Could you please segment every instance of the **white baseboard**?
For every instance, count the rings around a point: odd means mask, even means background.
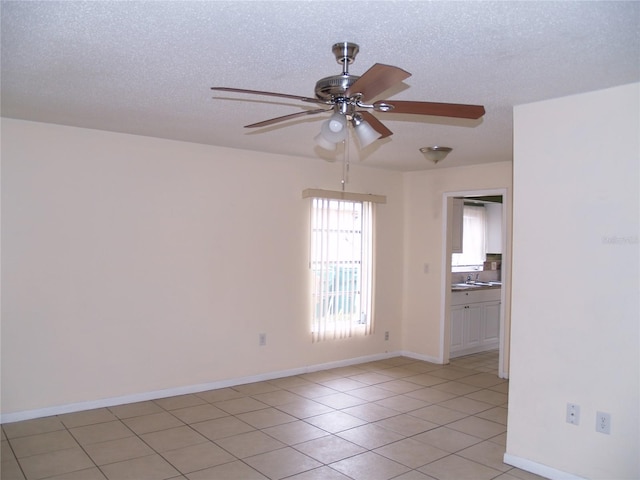
[[[577,476],[530,460],[506,453],[505,452],[503,459],[504,463],[508,464],[531,473],[553,480],[587,480],[582,477]]]
[[[486,344],[479,346],[450,352],[450,359],[473,354],[480,353],[487,351],[496,350],[500,347],[498,342],[494,342],[490,344]]]
[[[419,354],[413,352],[407,351],[401,351],[396,355],[399,355],[414,359],[428,362],[438,364],[443,364],[442,359],[435,357]]]
[[[325,370],[385,359],[402,355],[417,358],[403,352],[388,352],[384,353],[365,356],[279,371],[200,384],[165,389],[109,398],[48,407],[37,409],[1,414],[0,417],[1,424],[75,412],[157,399],[179,395],[189,394],[263,381]]]

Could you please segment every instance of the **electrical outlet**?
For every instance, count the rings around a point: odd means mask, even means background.
[[[567,403],[566,410],[566,422],[574,425],[578,425],[580,420],[580,408],[578,404]]]
[[[389,339],[389,331],[386,331],[385,334],[385,338],[384,336],[385,341],[388,341]]]
[[[260,333],[259,336],[259,346],[266,346],[267,341],[267,337],[266,333]]]
[[[596,431],[600,433],[606,434],[610,434],[611,424],[611,417],[609,413],[597,411],[596,414]]]

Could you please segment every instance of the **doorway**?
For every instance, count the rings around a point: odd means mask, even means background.
[[[510,318],[508,314],[509,310],[510,286],[510,228],[510,199],[506,188],[498,189],[448,192],[443,193],[443,260],[441,286],[444,292],[443,299],[441,322],[441,349],[443,363],[448,364],[451,359],[451,345],[452,285],[459,275],[452,272],[452,245],[454,225],[453,218],[454,198],[461,198],[476,201],[480,198],[502,203],[501,222],[501,249],[500,280],[502,284],[500,293],[499,320],[498,359],[497,371],[500,378],[508,378]],[[476,279],[479,273],[484,276],[484,272],[479,271],[471,277]]]

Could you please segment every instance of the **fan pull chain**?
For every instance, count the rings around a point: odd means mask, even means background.
[[[342,191],[345,191],[346,184],[348,183],[349,179],[350,161],[349,163],[350,155],[350,135],[348,134],[346,138],[343,142],[344,142],[343,158],[343,171],[341,184],[342,186]]]

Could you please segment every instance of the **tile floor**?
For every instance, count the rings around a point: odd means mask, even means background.
[[[401,357],[211,391],[12,423],[2,425],[2,479],[133,480],[180,479],[199,480],[264,479],[329,480],[347,479],[366,480],[455,480],[472,479],[529,480],[539,477],[502,463],[506,436],[508,382],[497,378],[497,351],[456,358],[447,367]]]

